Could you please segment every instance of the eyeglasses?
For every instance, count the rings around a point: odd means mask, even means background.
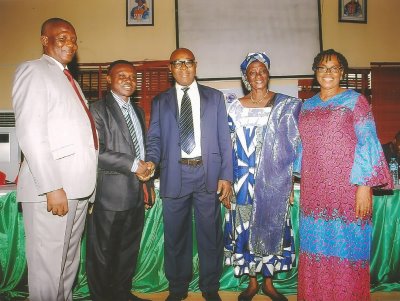
[[[178,60],[174,61],[171,61],[170,63],[174,68],[178,69],[182,69],[183,65],[185,65],[185,67],[189,69],[193,67],[194,66],[196,62],[193,60]]]
[[[329,68],[325,66],[318,66],[313,70],[319,73],[331,73],[336,74],[343,70],[343,67],[341,66],[333,66]]]

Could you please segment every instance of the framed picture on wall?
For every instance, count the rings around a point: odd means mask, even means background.
[[[126,26],[154,26],[154,0],[126,0]]]
[[[364,23],[367,23],[367,0],[339,0],[339,22]]]

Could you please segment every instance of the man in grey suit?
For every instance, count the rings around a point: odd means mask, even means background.
[[[165,301],[176,301],[185,299],[192,276],[192,209],[194,213],[199,259],[199,287],[206,301],[219,301],[219,280],[222,270],[223,251],[220,201],[228,206],[231,195],[232,167],[232,152],[224,97],[222,93],[214,89],[198,84],[195,79],[197,63],[193,54],[189,49],[182,48],[174,51],[170,58],[170,69],[176,82],[175,86],[153,98],[151,117],[146,146],[147,151],[146,160],[152,162],[153,166],[160,165],[160,194],[163,200],[165,271],[169,284],[170,294]]]
[[[18,142],[24,155],[17,187],[17,200],[22,203],[26,240],[26,253],[28,269],[29,301],[56,301],[72,300],[72,287],[79,264],[80,252],[80,240],[84,227],[87,209],[88,200],[94,192],[96,179],[98,144],[96,130],[82,92],[67,69],[67,65],[73,58],[77,50],[77,38],[74,27],[67,21],[57,18],[52,18],[43,23],[41,31],[41,42],[44,54],[40,59],[23,63],[17,68],[12,92]]]
[[[99,161],[96,197],[92,213],[88,216],[87,257],[87,269],[88,283],[93,301],[146,301],[130,293],[138,256],[144,221],[144,201],[148,201],[144,196],[144,187],[152,197],[150,205],[154,202],[155,195],[151,185],[146,185],[139,180],[148,178],[150,171],[147,165],[143,160],[145,156],[144,141],[145,124],[143,111],[129,99],[136,89],[136,71],[132,64],[122,59],[111,63],[108,69],[107,80],[111,90],[104,99],[91,105],[90,109],[94,117],[99,136]]]

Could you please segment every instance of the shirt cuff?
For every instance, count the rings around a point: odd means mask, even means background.
[[[131,171],[134,173],[137,171],[139,163],[139,159],[137,158],[135,158],[133,163],[132,166]]]

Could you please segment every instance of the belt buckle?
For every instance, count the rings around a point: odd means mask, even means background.
[[[181,164],[184,164],[190,166],[197,166],[201,164],[202,163],[202,159],[197,159],[199,158],[194,159],[188,158],[182,158],[180,161]]]
[[[198,166],[200,164],[200,160],[198,159],[189,159],[188,163],[189,163],[190,166]]]

